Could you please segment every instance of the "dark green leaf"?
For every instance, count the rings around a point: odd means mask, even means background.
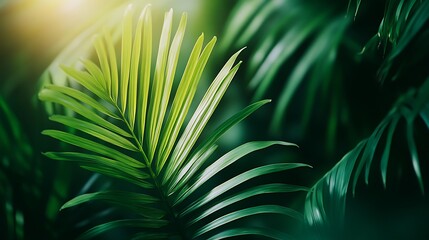
[[[250,142],[242,145],[232,150],[217,160],[212,164],[202,171],[191,186],[182,190],[177,196],[175,204],[178,204],[191,194],[203,184],[210,179],[216,174],[230,165],[248,154],[277,144],[287,146],[293,146],[294,144],[289,143],[285,142],[275,141],[266,141],[264,142]],[[299,164],[297,165],[287,165],[293,167],[304,166]]]
[[[98,225],[98,226],[94,227],[87,231],[78,238],[81,239],[89,239],[93,238],[110,230],[117,228],[127,227],[138,228],[158,228],[167,225],[168,222],[164,220],[144,219],[127,219],[125,220],[118,220]]]
[[[139,149],[128,140],[115,133],[91,123],[71,117],[58,115],[50,116],[50,120],[61,123],[72,128],[76,129],[91,135],[99,139],[109,143],[125,149],[137,152]]]
[[[266,228],[248,227],[243,227],[239,228],[229,229],[221,232],[207,239],[212,240],[217,240],[229,238],[234,237],[244,237],[247,235],[253,235],[265,237],[272,239],[282,240],[293,239],[295,239],[293,237],[283,232],[278,231],[273,229]]]
[[[191,210],[197,209],[215,199],[226,192],[238,186],[243,183],[252,179],[260,176],[283,171],[300,167],[310,167],[309,165],[298,163],[278,163],[266,165],[249,170],[234,177],[217,186],[210,190],[205,194],[187,207],[188,211],[193,211]],[[174,204],[178,204],[184,199],[191,194],[194,189],[195,184],[190,188],[185,190],[185,194],[179,196]]]
[[[149,195],[137,193],[120,191],[102,191],[99,192],[84,194],[78,196],[70,200],[63,205],[60,210],[68,208],[73,207],[80,204],[95,200],[107,202],[119,207],[131,210],[134,213],[153,219],[159,219],[165,215],[164,211],[152,207],[148,204],[157,202],[160,200]]]
[[[237,202],[259,195],[263,194],[276,193],[280,193],[300,191],[308,191],[308,188],[300,186],[276,183],[271,184],[267,184],[258,186],[244,190],[239,193],[235,194],[230,197],[227,197],[221,200],[216,204],[206,210],[205,210],[194,219],[187,225],[191,225],[214,213],[231,205]],[[185,210],[180,216],[184,216],[192,212],[195,208],[190,207]]]
[[[132,239],[133,240],[141,240],[158,239],[169,239],[169,237],[174,239],[175,237],[178,238],[180,237],[178,236],[169,236],[169,234],[165,233],[157,233],[145,232],[142,232],[135,234]]]
[[[59,140],[81,148],[89,150],[98,153],[107,157],[111,157],[116,160],[124,163],[129,165],[133,167],[142,168],[146,166],[143,163],[124,154],[118,151],[103,145],[87,139],[73,135],[72,134],[56,130],[45,130],[41,133],[50,136]]]
[[[230,213],[218,218],[201,228],[195,233],[193,237],[197,237],[206,233],[210,231],[218,228],[230,222],[236,221],[236,220],[250,216],[260,214],[279,214],[284,215],[295,218],[295,219],[300,220],[302,219],[302,215],[298,212],[292,209],[276,205],[263,205],[261,206],[252,207],[240,210]]]

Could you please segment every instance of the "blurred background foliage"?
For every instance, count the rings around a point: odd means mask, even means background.
[[[255,113],[249,120],[232,129],[219,142],[221,148],[228,149],[250,139],[260,140],[275,139],[298,143],[300,150],[275,149],[255,156],[263,162],[276,161],[304,162],[313,166],[313,170],[301,170],[282,176],[275,180],[313,187],[306,200],[305,194],[290,195],[283,203],[305,213],[306,223],[300,229],[294,225],[295,237],[305,239],[380,239],[397,238],[424,239],[428,235],[425,224],[429,221],[429,207],[427,198],[429,134],[429,91],[428,86],[429,64],[429,0],[369,0],[317,1],[282,0],[200,1],[196,0],[178,1],[161,0],[150,3],[162,13],[171,7],[176,12],[189,12],[188,34],[184,41],[184,57],[190,53],[191,44],[202,31],[209,37],[217,35],[220,43],[204,75],[214,74],[231,53],[244,46],[248,46],[240,58],[245,61],[213,118],[223,120],[256,99],[271,98],[273,102]],[[86,172],[73,166],[46,159],[39,152],[67,147],[41,136],[40,132],[49,126],[47,115],[48,107],[40,104],[36,98],[39,88],[47,81],[62,79],[57,67],[62,63],[69,65],[90,54],[86,45],[93,33],[106,24],[115,24],[115,18],[130,1],[119,0],[99,1],[2,0],[0,7],[0,239],[73,239],[90,225],[123,213],[93,205],[85,210],[57,211],[64,202],[79,193],[107,188],[110,184],[120,184]],[[161,15],[155,15],[154,22],[161,22]],[[143,5],[151,1],[135,1]]]

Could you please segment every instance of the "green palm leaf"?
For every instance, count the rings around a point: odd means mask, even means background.
[[[246,75],[250,79],[249,86],[254,92],[253,96],[254,100],[259,100],[271,94],[270,98],[276,98],[271,127],[274,132],[280,132],[283,125],[289,121],[293,121],[299,123],[303,133],[307,131],[309,124],[322,106],[328,114],[330,125],[326,130],[326,141],[328,152],[333,153],[338,129],[349,109],[348,103],[342,100],[343,83],[344,77],[341,70],[344,66],[339,54],[341,52],[353,54],[358,51],[356,40],[347,35],[352,19],[345,17],[346,13],[336,10],[337,6],[332,4],[322,4],[318,1],[308,1],[286,0],[272,1],[244,0],[239,1],[231,13],[225,32],[225,37],[222,45],[224,49],[236,48],[237,45],[246,44],[253,50],[249,56],[250,60],[246,70]],[[299,106],[303,104],[298,113],[292,112],[291,105]],[[299,116],[298,121],[291,116]]]
[[[429,37],[425,27],[429,19],[429,2],[413,0],[408,1],[404,0],[388,0],[386,4],[383,18],[380,23],[378,31],[368,42],[362,50],[363,53],[370,52],[381,47],[385,58],[379,69],[378,75],[381,81],[388,79],[396,80],[404,75],[406,77],[408,72],[413,72],[416,66],[424,65],[427,61],[428,52],[425,44],[429,41]]]
[[[413,0],[409,1],[401,0],[387,0],[385,6],[383,18],[379,26],[378,32],[369,43],[368,47],[373,47],[377,45],[382,45],[385,52],[389,44],[397,45],[402,35],[406,38],[412,38],[413,36],[409,34],[405,34],[405,31],[410,31],[410,29],[406,30],[408,28],[407,25],[410,25],[409,21],[417,21],[419,25],[414,25],[414,35],[424,22],[424,14],[417,19],[411,20],[416,11],[422,11],[417,9],[426,1],[421,1]],[[358,13],[361,0],[355,2],[351,0],[349,2],[349,6],[356,5],[355,11],[355,15]],[[422,14],[423,12],[418,13]]]
[[[307,223],[313,226],[334,226],[335,224],[343,222],[345,211],[347,193],[351,190],[355,195],[355,190],[362,174],[366,184],[368,184],[371,170],[378,167],[384,188],[387,184],[388,164],[397,159],[392,154],[391,146],[393,141],[398,141],[394,134],[399,132],[400,123],[404,123],[405,127],[404,138],[413,170],[417,180],[420,190],[424,195],[424,182],[420,167],[422,159],[419,158],[419,152],[427,150],[417,147],[422,145],[418,145],[414,131],[417,127],[417,122],[421,119],[424,124],[423,131],[427,131],[429,127],[428,117],[429,113],[429,78],[418,90],[412,89],[400,99],[389,113],[377,127],[369,138],[362,141],[352,150],[348,153],[327,173],[312,187],[307,196],[305,210],[305,216]],[[378,150],[379,154],[375,154]]]
[[[150,228],[148,229],[158,228],[166,225],[167,221],[163,220],[145,219],[128,219],[126,220],[118,220],[102,224],[92,228],[79,237],[79,239],[88,239],[93,238],[97,236],[106,231],[117,228],[122,228],[126,227],[131,228],[146,228],[144,229]],[[165,234],[161,236],[167,237],[165,235]],[[151,238],[145,238],[148,239],[153,239]]]
[[[249,142],[232,150],[213,162],[210,157],[216,148],[216,141],[228,130],[269,101],[263,100],[250,105],[224,122],[205,139],[199,138],[241,64],[235,64],[239,51],[230,58],[212,82],[186,126],[184,122],[192,103],[205,66],[216,42],[215,37],[204,47],[204,35],[200,36],[196,42],[177,88],[173,88],[173,81],[177,74],[176,70],[185,29],[187,17],[183,14],[176,32],[171,41],[173,10],[166,13],[161,33],[159,48],[152,78],[152,24],[150,7],[144,7],[135,25],[132,6],[125,11],[122,27],[122,41],[120,54],[116,54],[115,43],[108,29],[94,38],[94,47],[100,64],[87,60],[82,60],[84,71],[64,66],[64,71],[84,88],[80,90],[62,86],[48,85],[38,94],[41,100],[58,104],[76,113],[74,117],[59,115],[50,116],[51,120],[75,130],[75,135],[61,130],[44,130],[44,134],[77,147],[76,152],[46,152],[46,156],[56,160],[76,162],[85,169],[129,182],[141,188],[139,192],[132,192],[111,190],[80,195],[66,203],[62,208],[69,208],[90,201],[102,201],[131,211],[141,217],[117,220],[96,226],[85,233],[81,238],[90,238],[115,228],[130,227],[137,228],[139,232],[134,239],[148,238],[187,237],[213,237],[221,232],[232,236],[237,234],[227,223],[261,213],[277,214],[300,218],[300,214],[289,208],[273,205],[262,205],[242,209],[235,203],[248,200],[257,195],[307,190],[298,186],[282,184],[256,186],[240,193],[234,192],[240,184],[254,178],[308,165],[295,163],[275,163],[250,169],[244,172],[236,172],[234,177],[223,181],[210,191],[205,188],[207,183],[212,183],[219,173],[248,154],[275,145],[289,146],[294,144],[279,141],[265,142]],[[219,211],[227,206],[235,206],[235,212],[226,213],[216,221],[208,210]],[[270,236],[262,231],[249,231],[250,234]],[[203,212],[197,220],[190,221],[188,217]],[[200,230],[195,228],[187,229],[186,224],[199,226]],[[175,89],[175,96],[170,98]]]
[[[216,240],[240,236],[252,235],[263,236],[268,238],[281,240],[282,239],[293,239],[293,237],[284,233],[276,231],[276,230],[265,228],[256,228],[254,227],[250,228],[238,228],[227,230],[216,235],[208,239],[212,240]]]
[[[195,233],[194,237],[197,237],[209,231],[219,227],[223,225],[236,220],[242,218],[253,215],[260,214],[265,214],[270,213],[281,214],[293,217],[297,219],[301,219],[301,214],[291,209],[276,205],[264,205],[258,206],[239,210],[228,214],[214,220],[208,224],[201,228]]]

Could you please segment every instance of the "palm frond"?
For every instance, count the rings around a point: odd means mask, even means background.
[[[364,53],[375,49],[382,48],[383,54],[386,56],[379,70],[378,74],[381,81],[388,79],[396,80],[418,66],[424,65],[427,61],[427,57],[428,53],[424,44],[429,40],[426,26],[429,19],[429,5],[428,1],[420,1],[414,0],[410,1],[400,0],[390,0],[386,2],[384,15],[379,27],[378,31],[368,42],[365,46],[362,51]]]
[[[312,226],[333,226],[336,224],[341,223],[345,213],[345,208],[347,195],[350,190],[355,194],[356,187],[362,174],[366,184],[368,184],[371,170],[375,168],[380,170],[379,172],[384,188],[387,185],[388,165],[393,165],[394,160],[398,161],[402,158],[397,159],[393,156],[392,142],[398,139],[399,127],[402,122],[406,125],[404,134],[399,136],[404,136],[413,171],[416,177],[420,191],[424,194],[425,190],[420,164],[422,160],[418,156],[427,149],[422,149],[425,145],[418,145],[416,140],[415,131],[417,124],[420,120],[424,123],[422,131],[427,131],[429,128],[428,116],[429,112],[429,78],[424,83],[418,90],[411,90],[401,98],[398,101],[389,113],[376,128],[369,138],[362,141],[352,150],[348,153],[327,173],[312,187],[307,196],[304,216],[308,224]]]
[[[211,239],[209,240],[225,239],[233,237],[248,237],[248,235],[264,236],[264,237],[272,239],[292,239],[293,237],[289,235],[285,235],[285,234],[272,229],[260,228],[255,227],[247,228],[242,227],[240,228],[236,228],[224,231],[208,239]]]
[[[130,227],[139,229],[134,239],[149,238],[163,238],[176,236],[198,238],[209,238],[224,233],[224,236],[237,234],[227,223],[258,214],[275,214],[301,218],[301,214],[289,208],[268,204],[243,208],[235,204],[261,194],[289,192],[307,190],[303,187],[283,184],[262,185],[237,193],[237,186],[252,179],[308,165],[299,163],[275,163],[252,168],[244,172],[236,172],[232,178],[223,181],[208,191],[206,185],[215,183],[215,177],[248,154],[275,145],[293,146],[295,144],[279,141],[245,143],[213,161],[209,158],[215,150],[217,140],[229,129],[270,101],[263,100],[250,105],[224,122],[205,139],[199,138],[242,62],[234,64],[241,49],[229,59],[212,82],[187,124],[184,124],[192,103],[205,66],[216,42],[215,36],[204,48],[204,34],[199,37],[190,55],[177,89],[173,89],[173,80],[178,74],[176,70],[188,15],[183,14],[175,34],[172,37],[173,13],[172,9],[165,14],[155,66],[152,70],[153,42],[151,8],[146,5],[134,25],[134,8],[130,6],[125,12],[122,24],[122,40],[120,54],[116,54],[115,43],[108,30],[96,36],[93,41],[99,63],[83,60],[84,71],[63,65],[64,72],[84,89],[78,90],[66,86],[48,85],[38,93],[41,100],[58,104],[74,112],[76,116],[52,115],[50,119],[76,131],[74,134],[60,130],[44,130],[43,134],[75,146],[82,150],[73,152],[48,152],[44,155],[56,160],[76,162],[85,169],[125,181],[141,188],[139,192],[111,190],[91,193],[78,196],[64,204],[63,208],[69,208],[93,200],[101,201],[130,210],[140,217],[116,220],[96,226],[85,233],[81,238],[90,238],[116,228]],[[233,212],[220,211],[227,206],[236,206]],[[250,231],[252,235],[271,235],[262,231]],[[221,213],[221,217],[212,215],[213,212]]]
[[[404,31],[407,27],[411,19],[416,12],[424,1],[420,1],[414,0],[410,1],[400,0],[387,0],[386,3],[383,18],[379,26],[378,32],[368,44],[367,47],[382,46],[385,52],[389,46],[388,44],[397,45],[399,40],[404,33]],[[348,5],[352,5],[354,1],[350,0]],[[354,4],[360,5],[360,0]],[[356,14],[358,10],[356,7]]]
[[[62,86],[68,86],[79,87],[73,81],[69,82],[67,73],[60,67],[64,65],[78,68],[82,64],[86,66],[84,67],[100,81],[102,76],[100,70],[106,71],[107,63],[114,68],[118,67],[116,63],[115,49],[111,47],[107,49],[99,49],[97,44],[92,44],[91,38],[97,33],[104,32],[106,37],[105,41],[109,43],[109,46],[113,46],[113,43],[118,41],[122,34],[121,29],[116,23],[120,21],[125,10],[130,3],[137,7],[142,7],[147,3],[137,0],[131,0],[125,2],[121,0],[113,0],[106,4],[107,6],[91,21],[88,21],[87,26],[80,26],[81,32],[69,40],[58,55],[52,61],[39,78],[38,86],[38,90],[50,84]],[[105,62],[100,63],[100,67],[95,67],[92,61],[81,60],[91,57],[93,46],[97,49],[97,54],[104,54],[105,57],[109,52],[109,57],[105,58]],[[119,72],[112,75],[113,87],[112,91],[118,91],[117,83],[117,79]],[[45,110],[50,114],[54,113],[53,105],[45,101]],[[160,0],[154,3],[155,7],[164,7],[170,1]],[[61,41],[65,43],[66,38]],[[114,73],[116,69],[112,69]]]
[[[359,11],[361,6],[362,0],[358,0],[354,1],[355,0],[349,0],[347,8],[347,14],[350,15],[352,14],[354,17],[355,19]]]
[[[345,13],[337,10],[335,5],[331,4],[322,5],[315,1],[307,1],[283,0],[266,2],[255,0],[251,1],[239,1],[231,14],[225,32],[225,38],[221,45],[226,49],[242,44],[248,45],[251,50],[249,63],[246,69],[246,73],[250,80],[249,86],[254,92],[253,97],[255,101],[267,96],[276,98],[276,104],[271,124],[272,130],[279,132],[283,123],[290,121],[302,123],[301,131],[305,132],[309,123],[313,119],[320,105],[327,106],[331,125],[326,132],[327,144],[331,144],[328,148],[333,150],[331,142],[335,142],[336,130],[341,122],[341,112],[347,112],[347,103],[341,100],[340,93],[337,89],[342,87],[341,81],[345,78],[340,71],[343,61],[339,56],[339,51],[355,52],[355,40],[346,35],[351,22],[351,18],[344,18]],[[298,116],[291,110],[291,106],[299,106],[298,119],[289,116]]]

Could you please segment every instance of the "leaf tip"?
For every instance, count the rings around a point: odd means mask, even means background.
[[[60,207],[59,211],[62,211],[63,210],[71,207],[69,203],[71,202],[69,201],[65,203]]]
[[[172,16],[173,14],[173,10],[171,7],[168,12],[167,11],[166,16]]]
[[[214,45],[217,41],[217,37],[215,36],[213,36],[210,42],[211,43],[212,41]]]
[[[133,7],[133,4],[131,3],[129,5],[128,3],[125,13],[126,16],[132,9]]]
[[[143,9],[141,12],[140,17],[139,15],[139,20],[141,20],[141,21],[149,14],[150,14],[151,9],[152,5],[151,4],[147,4]]]
[[[43,135],[49,135],[49,131],[48,133],[49,130],[44,130],[40,133]]]
[[[281,142],[278,143],[281,145],[286,146],[290,146],[299,148],[299,146],[298,145],[294,143],[281,141]]]

